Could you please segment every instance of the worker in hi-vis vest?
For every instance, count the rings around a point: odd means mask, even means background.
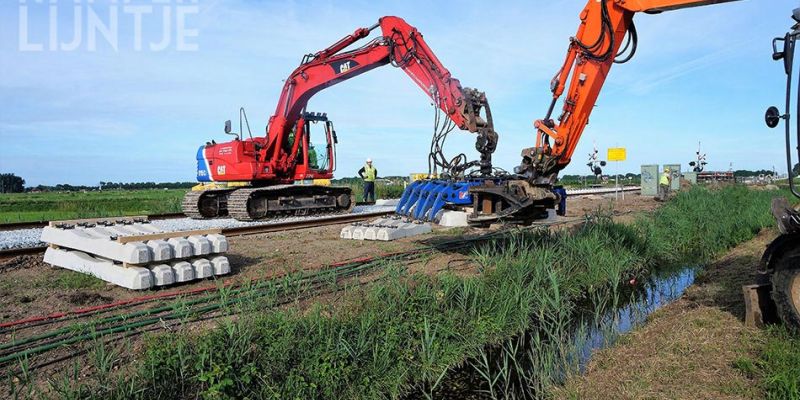
[[[671,171],[667,168],[665,168],[662,174],[659,179],[658,192],[658,199],[662,201],[666,200],[669,193],[672,178],[670,173]]]
[[[372,160],[369,158],[367,158],[365,166],[361,168],[358,172],[359,176],[363,179],[364,183],[363,187],[364,189],[364,202],[375,201],[375,181],[377,177],[377,170],[372,164]]]

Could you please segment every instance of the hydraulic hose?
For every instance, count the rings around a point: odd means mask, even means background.
[[[787,75],[785,104],[786,116],[785,127],[786,157],[788,176],[789,187],[792,194],[800,199],[800,194],[796,189],[793,182],[794,178],[791,151],[791,118],[790,114],[791,104],[791,94],[793,71],[793,64],[795,49],[795,42],[796,38],[794,33],[787,33],[784,39],[784,61],[785,71]],[[797,140],[800,141],[800,118],[797,118]],[[798,78],[798,97],[800,100],[800,78]],[[800,115],[800,101],[798,101],[797,107],[798,115]],[[800,146],[798,146],[798,158],[800,161]]]

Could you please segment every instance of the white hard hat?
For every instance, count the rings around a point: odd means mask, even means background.
[[[367,163],[371,163],[372,162],[371,158],[367,158],[366,161]]]

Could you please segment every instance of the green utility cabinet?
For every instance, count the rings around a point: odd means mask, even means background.
[[[672,178],[670,188],[672,191],[676,191],[680,189],[681,165],[679,164],[665,164],[664,167],[669,169]]]
[[[641,196],[657,196],[657,190],[659,167],[658,165],[641,165]]]
[[[697,173],[695,172],[687,172],[683,174],[685,179],[691,184],[694,185],[697,183]]]

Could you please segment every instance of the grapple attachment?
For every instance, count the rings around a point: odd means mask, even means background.
[[[524,179],[504,179],[502,180],[487,180],[469,189],[473,202],[473,211],[468,218],[469,224],[475,226],[487,226],[493,223],[501,222],[527,225],[535,220],[546,218],[550,209],[554,209],[558,204],[563,210],[566,204],[560,204],[566,197],[566,192],[560,188],[555,188],[550,185],[534,185]]]
[[[467,206],[473,204],[473,198],[469,191],[470,187],[481,185],[482,180],[468,181],[452,181],[428,179],[413,181],[404,191],[396,209],[396,213],[419,221],[438,222],[441,216],[440,212],[447,206]]]

